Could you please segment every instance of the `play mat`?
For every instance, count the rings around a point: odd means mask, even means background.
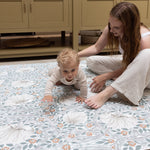
[[[139,106],[132,106],[115,95],[99,109],[92,109],[83,104],[78,103],[74,100],[79,93],[79,91],[70,86],[63,85],[54,87],[53,92],[54,102],[50,104],[40,102],[44,95],[45,84],[46,84],[48,77],[48,70],[54,68],[57,64],[55,61],[53,62],[29,64],[9,65],[1,65],[0,68],[0,150],[143,150],[150,149],[150,91],[146,90]],[[86,61],[82,59],[80,66],[83,69],[87,76],[88,86],[88,97],[94,95],[90,90],[89,86],[95,74],[89,71],[86,65]],[[109,81],[106,84],[107,87],[113,81]]]

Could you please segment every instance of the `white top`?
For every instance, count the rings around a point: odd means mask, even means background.
[[[142,38],[148,35],[150,35],[150,32],[148,32],[141,34],[141,36]]]
[[[141,38],[145,37],[146,36],[150,35],[150,32],[146,32],[146,33],[141,34]],[[119,42],[119,51],[122,55],[124,52],[124,51],[121,46]]]
[[[49,78],[46,85],[45,92],[45,97],[46,95],[50,95],[52,94],[52,90],[54,86],[57,83],[55,82],[61,81],[63,84],[68,85],[75,85],[75,87],[80,89],[80,96],[84,98],[87,98],[87,84],[86,75],[84,73],[81,69],[82,68],[79,68],[77,76],[71,81],[69,83],[61,74],[60,69],[58,66],[57,68],[53,70],[53,72]]]

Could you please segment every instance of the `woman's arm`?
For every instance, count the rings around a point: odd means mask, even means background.
[[[143,37],[142,36],[140,43],[140,48],[141,50],[145,49],[149,49],[150,47],[150,35],[147,36]],[[141,26],[141,34],[143,34],[149,32],[150,32],[150,30],[144,26]]]
[[[108,30],[108,26],[106,26],[102,34],[99,38],[95,44],[79,52],[78,55],[81,57],[85,57],[93,55],[100,53],[100,51],[104,49],[104,48],[107,44],[107,40]]]
[[[117,78],[118,77],[123,73],[124,69],[123,67],[119,69],[112,72],[109,72],[104,74],[106,78],[106,80],[113,79]]]
[[[121,68],[117,70],[112,72],[105,73],[101,75],[99,75],[93,78],[93,81],[90,86],[91,87],[91,91],[93,92],[97,92],[101,91],[101,90],[104,86],[106,81],[112,79],[114,79],[118,77],[123,73],[124,69],[125,68]]]

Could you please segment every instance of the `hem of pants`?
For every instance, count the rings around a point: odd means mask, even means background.
[[[139,101],[141,100],[135,101],[134,99],[130,99],[132,98],[126,93],[125,94],[123,90],[122,92],[122,89],[118,87],[113,84],[111,84],[111,86],[124,96],[126,99],[127,100],[129,101],[135,105],[139,105]]]

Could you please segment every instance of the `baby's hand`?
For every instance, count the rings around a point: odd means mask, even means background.
[[[85,100],[85,98],[78,96],[77,95],[76,100],[78,103],[81,102],[81,105]]]
[[[48,96],[44,96],[44,97],[41,101],[45,102],[45,101],[49,102],[53,102],[53,99],[51,95],[46,95]]]

